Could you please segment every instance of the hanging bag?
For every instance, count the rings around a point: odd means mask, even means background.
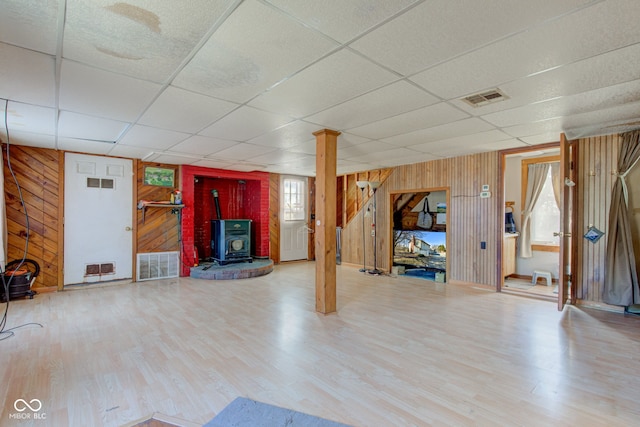
[[[419,214],[417,223],[416,225],[421,228],[426,229],[431,229],[433,224],[433,220],[429,208],[428,202],[428,198],[425,197],[424,201],[424,205],[422,210]]]

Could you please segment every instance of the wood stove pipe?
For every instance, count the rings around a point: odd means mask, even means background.
[[[218,196],[218,192],[216,189],[212,189],[214,190],[211,190],[212,195],[213,195],[216,212],[217,219],[220,220],[222,219],[221,214],[219,201]]]

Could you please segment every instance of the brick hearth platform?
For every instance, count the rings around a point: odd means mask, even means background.
[[[218,280],[224,280],[241,279],[262,276],[267,274],[273,271],[274,265],[272,260],[268,259],[256,259],[252,263],[246,262],[232,263],[222,266],[215,263],[205,262],[196,267],[191,267],[190,272],[190,277],[199,279]]]

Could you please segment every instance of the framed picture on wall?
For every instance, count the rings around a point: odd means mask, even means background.
[[[149,166],[145,166],[144,171],[144,185],[150,185],[164,187],[175,187],[175,169],[171,168],[166,168]]]

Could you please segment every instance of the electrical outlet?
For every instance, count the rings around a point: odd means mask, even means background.
[[[484,191],[480,193],[480,197],[483,198],[489,198],[491,197],[491,193],[488,191]]]
[[[488,184],[484,184],[483,186],[482,184],[482,192],[487,192],[491,189],[490,188]]]

